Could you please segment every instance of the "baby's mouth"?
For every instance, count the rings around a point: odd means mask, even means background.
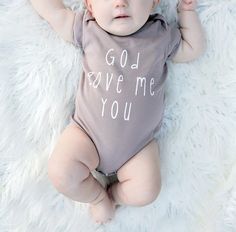
[[[131,17],[127,15],[120,15],[114,18],[117,19],[125,19]]]

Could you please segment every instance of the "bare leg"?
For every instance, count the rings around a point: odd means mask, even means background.
[[[96,148],[90,138],[78,127],[73,124],[69,124],[61,134],[50,158],[48,164],[48,172],[49,178],[56,189],[63,194],[73,200],[85,203],[90,203],[92,207],[91,212],[95,221],[103,223],[112,218],[114,214],[114,206],[108,196],[106,191],[103,187],[93,176],[91,172],[93,170],[98,166],[99,158]]]
[[[160,162],[159,155],[159,150],[157,142],[154,140],[151,142],[137,154],[133,157],[118,170],[117,175],[119,182],[115,183],[109,187],[108,192],[111,196],[113,200],[115,205],[122,205],[143,206],[149,204],[154,201],[157,197],[160,191],[161,187]]]

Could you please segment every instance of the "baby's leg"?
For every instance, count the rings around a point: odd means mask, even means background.
[[[154,139],[145,147],[138,153],[134,156],[117,171],[117,178],[119,182],[117,182],[110,186],[108,191],[111,195],[116,205],[122,205],[143,206],[149,204],[155,200],[159,194],[161,187],[160,163],[159,150],[158,145],[155,139]]]
[[[95,210],[101,211],[96,217],[97,221],[103,222],[106,221],[112,217],[112,212],[114,211],[112,203],[108,196],[106,191],[103,187],[93,176],[91,172],[93,170],[99,165],[99,157],[96,149],[93,143],[86,133],[77,126],[73,124],[69,124],[61,134],[49,160],[48,165],[48,172],[49,178],[56,189],[63,194],[76,201],[93,204],[97,206],[97,209],[93,208],[93,214],[96,214]],[[101,208],[98,210],[98,206]]]

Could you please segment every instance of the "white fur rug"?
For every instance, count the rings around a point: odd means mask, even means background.
[[[55,34],[47,22],[38,16],[27,0],[1,0],[0,5],[0,172],[0,232],[79,232],[106,231],[155,232],[236,232],[236,77],[236,0],[199,0],[198,11],[206,33],[208,45],[206,53],[199,59],[193,62],[184,64],[169,64],[169,74],[166,86],[166,108],[163,128],[158,135],[161,153],[162,190],[157,200],[153,203],[144,207],[120,207],[116,212],[114,220],[106,225],[96,225],[89,216],[87,205],[72,201],[56,191],[49,182],[47,175],[47,160],[61,131],[65,128],[74,109],[74,100],[81,69],[80,51],[71,44],[65,42]],[[176,1],[164,0],[159,10],[171,21],[176,15],[174,11]],[[66,4],[74,9],[78,7],[79,3],[67,0]]]

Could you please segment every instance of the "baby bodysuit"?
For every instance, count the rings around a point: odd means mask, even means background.
[[[81,128],[89,137],[96,147],[99,157],[99,164],[96,170],[108,176],[116,173],[118,169],[122,166],[150,142],[154,139],[154,135],[160,128],[163,116],[164,108],[164,85],[167,75],[167,66],[166,61],[174,56],[179,46],[181,39],[181,34],[177,24],[169,25],[163,16],[157,13],[150,15],[146,23],[136,32],[127,36],[117,36],[109,33],[102,29],[88,10],[82,11],[77,9],[73,26],[74,40],[74,44],[82,50],[83,68],[83,73],[79,80],[75,104],[75,111],[71,117],[71,121]]]

